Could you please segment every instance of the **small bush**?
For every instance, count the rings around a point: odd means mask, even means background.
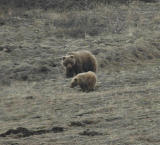
[[[124,14],[123,12],[119,13],[116,8],[108,9],[106,10],[105,8],[101,7],[101,9],[97,9],[97,11],[83,11],[77,12],[73,11],[66,13],[65,13],[60,17],[54,20],[54,25],[56,28],[56,33],[55,31],[56,36],[60,37],[67,36],[77,38],[84,38],[86,34],[87,35],[92,36],[96,36],[104,32],[111,33],[120,33],[124,31],[126,26],[125,23],[124,24],[126,18],[125,15],[126,11]]]

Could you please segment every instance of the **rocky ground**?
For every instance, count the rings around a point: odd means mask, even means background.
[[[160,26],[160,3],[133,2],[127,5],[121,4],[118,7],[113,5],[97,6],[97,8],[78,11],[57,12],[52,9],[45,10],[41,9],[31,9],[4,7],[0,7],[0,122],[1,126],[0,131],[0,144],[5,145],[36,145],[45,144],[66,145],[88,145],[92,144],[97,145],[105,144],[110,145],[140,145],[160,145],[160,129],[159,125],[160,121]],[[68,52],[83,49],[91,51],[97,58],[99,67],[97,74],[98,81],[94,92],[84,93],[78,88],[73,89],[69,87],[71,78],[65,78],[64,69],[61,64],[61,57]]]

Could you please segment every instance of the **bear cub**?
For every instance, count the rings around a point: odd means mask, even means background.
[[[72,78],[71,84],[70,87],[73,88],[74,88],[74,87],[79,85],[83,92],[84,91],[88,91],[86,92],[93,91],[95,89],[96,81],[97,80],[96,75],[94,72],[90,71],[82,73],[81,73]]]
[[[62,60],[63,65],[65,68],[66,72],[66,76],[68,77],[72,77],[80,73],[85,72],[91,71],[96,72],[97,70],[97,61],[95,56],[90,52],[85,50],[80,50],[82,51],[71,52],[69,53],[65,56],[63,56],[63,62]]]

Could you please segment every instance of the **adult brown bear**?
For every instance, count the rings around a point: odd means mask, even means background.
[[[72,52],[68,53],[66,56],[63,56],[63,62],[62,62],[66,70],[66,76],[68,77],[72,77],[79,73],[91,71],[96,72],[97,70],[97,62],[96,58],[91,52],[84,50],[80,51]]]

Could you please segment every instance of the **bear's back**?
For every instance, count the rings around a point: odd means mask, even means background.
[[[77,63],[81,63],[84,73],[85,72],[91,71],[96,72],[97,70],[97,62],[95,56],[90,52],[86,50],[80,50],[82,51],[73,52],[69,53],[75,56],[75,58],[76,56],[79,62]]]

